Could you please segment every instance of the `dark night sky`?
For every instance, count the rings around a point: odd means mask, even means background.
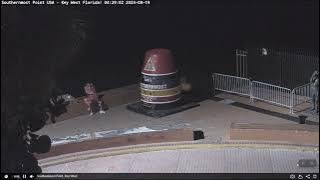
[[[301,44],[313,46],[317,43],[314,39],[318,39],[319,25],[319,9],[316,1],[287,1],[283,0],[275,1],[250,1],[246,0],[236,1],[212,1],[208,0],[194,1],[159,1],[153,1],[151,8],[122,8],[102,9],[96,10],[96,20],[100,22],[95,24],[94,31],[106,38],[105,45],[118,46],[123,47],[124,43],[128,46],[142,47],[162,45],[163,46],[180,47],[184,46],[191,47],[197,47],[204,46],[208,47],[219,46],[224,46],[229,47],[234,45],[247,44],[253,44],[287,46],[301,45]]]
[[[90,81],[96,83],[99,90],[117,87],[138,82],[140,67],[146,50],[159,47],[172,49],[178,65],[184,71],[190,71],[192,75],[197,74],[200,78],[218,70],[223,63],[228,64],[223,60],[235,58],[231,50],[238,47],[305,47],[319,49],[319,3],[315,0],[192,0],[151,0],[151,7],[141,6],[131,6],[111,8],[101,7],[84,7],[79,9],[85,14],[88,26],[85,40],[80,52],[75,55],[73,63],[65,67],[63,72],[59,74],[57,83],[60,87],[76,96],[82,95],[82,87],[85,82]],[[39,11],[31,12],[33,17],[44,18]],[[231,70],[226,67],[226,71]]]
[[[319,13],[318,2],[312,1],[293,0],[289,1],[282,0],[278,1],[242,1],[211,1],[207,0],[195,1],[152,1],[151,7],[109,8],[97,8],[89,10],[90,18],[89,38],[80,59],[77,63],[84,68],[89,66],[93,68],[102,67],[87,75],[75,70],[65,83],[70,82],[76,77],[83,77],[82,83],[86,80],[97,82],[102,89],[114,87],[138,81],[139,73],[144,53],[147,49],[161,47],[170,48],[176,56],[176,60],[180,66],[195,72],[206,71],[213,72],[220,62],[216,60],[223,57],[218,54],[227,49],[239,47],[304,47],[317,48],[319,43]],[[80,81],[73,81],[75,87],[80,85]],[[106,82],[101,82],[100,76]],[[72,71],[72,67],[67,70]]]

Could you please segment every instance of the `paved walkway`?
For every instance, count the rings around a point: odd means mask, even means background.
[[[301,168],[297,167],[297,161],[304,158],[315,159],[319,163],[319,152],[291,151],[287,149],[247,149],[231,148],[213,149],[204,148],[200,149],[192,149],[168,150],[149,152],[144,152],[136,154],[125,154],[116,156],[93,158],[81,161],[77,161],[53,166],[45,167],[42,172],[122,172],[221,172],[296,172],[307,172],[305,173],[319,172],[319,166],[315,168]],[[202,143],[220,143],[225,141],[227,132],[230,127],[231,123],[252,123],[276,125],[285,124],[298,124],[295,122],[282,118],[231,105],[236,99],[239,103],[246,100],[242,97],[234,97],[230,95],[219,96],[224,100],[217,101],[211,100],[205,100],[200,102],[200,106],[175,114],[160,118],[154,118],[133,112],[126,109],[126,104],[112,107],[108,110],[106,114],[97,114],[92,116],[84,115],[67,120],[47,125],[37,133],[49,135],[55,143],[59,143],[59,139],[65,142],[91,137],[92,134],[98,134],[103,135],[110,133],[125,132],[134,133],[175,128],[187,127],[204,131],[205,139],[200,141]],[[273,111],[282,112],[278,107],[257,103],[258,107],[262,106]]]
[[[207,100],[200,102],[200,106],[185,111],[161,118],[154,118],[132,112],[127,110],[125,105],[114,107],[108,110],[106,114],[97,114],[93,116],[83,115],[69,120],[58,122],[55,124],[49,124],[38,132],[38,134],[46,134],[53,138],[58,138],[97,132],[98,131],[109,131],[123,129],[132,129],[141,127],[145,127],[149,129],[158,130],[184,126],[194,129],[200,129],[204,131],[206,141],[215,142],[224,140],[228,129],[230,128],[231,123],[250,123],[271,124],[275,125],[280,124],[296,124],[296,122],[289,121],[284,119],[233,106],[226,103],[224,101],[216,102],[212,100]]]

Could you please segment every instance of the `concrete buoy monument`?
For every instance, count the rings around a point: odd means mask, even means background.
[[[147,115],[153,117],[161,117],[176,113],[194,107],[199,106],[199,104],[197,103],[186,101],[186,99],[182,97],[181,79],[180,78],[179,71],[176,67],[173,56],[171,50],[163,48],[157,48],[146,51],[143,64],[141,70],[140,93],[140,101],[138,102],[127,105],[127,109],[139,113]]]
[[[145,106],[150,107],[165,107],[170,104],[175,103],[181,99],[181,94],[180,77],[173,60],[173,57],[170,50],[166,49],[153,49],[146,52],[144,62],[142,68],[141,75],[142,73],[142,79],[140,84],[140,88],[141,100]]]

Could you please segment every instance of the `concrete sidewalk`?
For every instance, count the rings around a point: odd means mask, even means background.
[[[69,136],[80,135],[86,133],[93,133],[99,131],[107,131],[144,127],[152,129],[170,129],[176,127],[189,127],[193,129],[200,129],[204,131],[205,141],[216,142],[220,142],[224,140],[228,129],[230,128],[231,123],[254,123],[275,125],[284,124],[295,124],[297,123],[280,118],[252,111],[224,103],[224,101],[218,102],[210,100],[206,100],[201,102],[200,101],[200,106],[172,115],[160,118],[154,118],[135,113],[127,110],[126,105],[122,105],[115,107],[109,109],[106,114],[97,114],[93,116],[84,115],[64,121],[58,122],[55,124],[49,124],[39,131],[38,134],[46,134],[53,138],[59,138]]]
[[[220,148],[216,147],[212,148],[208,147],[206,148],[167,150],[155,151],[138,153],[134,153],[112,156],[99,156],[97,155],[93,158],[88,158],[81,160],[43,167],[43,173],[88,173],[319,173],[319,151],[294,150],[275,148],[234,148],[230,147]],[[298,167],[297,162],[301,159],[314,159],[318,163],[313,167]]]

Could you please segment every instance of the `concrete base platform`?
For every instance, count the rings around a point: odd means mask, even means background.
[[[152,109],[147,107],[142,104],[144,103],[140,101],[138,102],[127,105],[127,109],[137,113],[143,114],[151,117],[158,118],[164,117],[169,115],[184,111],[192,108],[200,106],[200,104],[194,102],[182,101],[178,103],[176,103],[176,106],[171,106],[170,108],[166,109]]]

